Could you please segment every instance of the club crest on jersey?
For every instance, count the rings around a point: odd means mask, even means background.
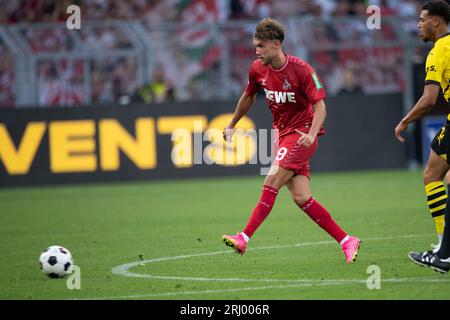
[[[261,83],[261,86],[266,86],[266,79],[262,79],[260,83]]]
[[[287,80],[286,78],[283,84],[283,89],[286,90],[291,89],[291,85],[290,84]]]

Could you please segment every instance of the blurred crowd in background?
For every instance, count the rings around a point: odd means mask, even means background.
[[[154,22],[160,22],[179,21],[183,12],[182,8],[188,6],[195,1],[185,0],[77,0],[73,1],[67,0],[0,0],[0,23],[43,22],[66,21],[66,8],[72,4],[79,5],[83,14],[83,19],[94,20],[119,19],[119,20],[144,19]],[[244,19],[258,19],[269,16],[286,17],[294,15],[312,15],[321,17],[355,15],[364,15],[368,5],[373,4],[378,5],[381,9],[382,14],[389,15],[416,15],[423,1],[417,0],[286,0],[213,0],[211,5],[219,7],[217,20],[222,22],[227,20]]]
[[[397,92],[404,89],[403,66],[404,49],[401,45],[388,47],[368,48],[371,43],[394,42],[399,40],[393,25],[385,24],[380,32],[369,32],[364,22],[353,23],[333,22],[333,18],[367,16],[367,6],[374,4],[380,7],[382,16],[398,16],[406,20],[400,25],[408,32],[415,33],[420,9],[425,1],[417,0],[229,0],[56,0],[0,0],[0,25],[6,27],[15,27],[26,42],[27,49],[32,54],[47,53],[52,54],[77,51],[81,47],[88,52],[131,51],[115,57],[91,58],[87,64],[84,59],[43,58],[36,64],[35,73],[37,85],[38,105],[44,106],[122,103],[126,104],[134,102],[147,103],[194,99],[233,98],[241,94],[248,76],[248,69],[254,55],[251,39],[255,21],[265,17],[277,17],[283,22],[292,17],[314,18],[310,35],[301,35],[308,56],[325,83],[330,95],[352,92],[374,93]],[[16,96],[14,55],[0,36],[0,106],[14,106]],[[139,56],[132,52],[135,45],[126,30],[113,22],[139,20],[145,29],[153,49],[151,53],[157,62],[147,70],[142,71]],[[113,21],[110,25],[87,26],[80,29],[75,38],[67,28],[55,27],[52,23],[65,22],[68,16],[65,9],[72,4],[80,5],[82,22]],[[222,27],[219,42],[216,32],[208,28],[188,30],[183,25],[206,22],[224,24],[231,22],[235,23],[253,21],[252,26]],[[225,96],[221,96],[224,56],[228,59],[226,72],[229,76],[226,84],[229,89]],[[295,47],[287,34],[286,52]],[[159,26],[173,23],[161,31]],[[227,45],[227,55],[224,54],[223,42]],[[297,31],[304,32],[298,24]]]

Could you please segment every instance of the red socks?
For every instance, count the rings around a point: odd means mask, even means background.
[[[333,219],[326,209],[312,197],[303,204],[299,206],[309,217],[328,233],[339,243],[344,239],[347,235]],[[279,191],[267,185],[263,186],[262,194],[258,203],[252,213],[246,227],[242,232],[250,238],[269,214],[271,211],[275,202],[278,192]]]
[[[258,203],[254,209],[251,215],[246,227],[243,232],[250,238],[257,229],[270,213],[273,207],[276,197],[279,191],[269,186],[264,185],[262,190],[262,194]]]
[[[347,235],[333,219],[326,209],[312,197],[299,207],[315,222],[335,239],[339,244]]]

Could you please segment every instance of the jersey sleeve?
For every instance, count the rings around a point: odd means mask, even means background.
[[[444,54],[438,50],[432,50],[429,54],[426,61],[426,65],[425,72],[426,70],[425,84],[436,84],[440,86],[442,82],[442,78],[444,69]]]
[[[311,104],[314,104],[326,97],[326,94],[322,83],[315,71],[311,66],[307,64],[305,69],[304,67],[302,73],[303,87],[303,93],[307,98]]]
[[[259,85],[256,78],[256,73],[254,69],[254,63],[253,63],[250,68],[249,75],[248,83],[245,89],[244,94],[248,96],[252,96],[256,94],[257,93],[259,89]]]

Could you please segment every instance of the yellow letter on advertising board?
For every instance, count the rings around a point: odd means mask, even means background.
[[[200,115],[194,115],[192,116],[170,116],[158,118],[158,132],[161,134],[171,134],[171,139],[173,142],[173,146],[171,155],[172,161],[176,167],[180,168],[193,167],[193,152],[192,133],[196,132],[201,133],[206,127],[208,121],[206,116]],[[201,156],[202,150],[198,150]],[[201,140],[200,142],[200,148],[201,146]]]
[[[50,168],[53,173],[84,172],[89,172],[96,171],[97,167],[97,160],[95,152],[95,120],[74,120],[72,121],[54,121],[50,123],[49,129],[50,151]]]
[[[205,138],[211,142],[205,149],[204,154],[205,162],[211,164],[216,164],[226,166],[235,166],[244,164],[254,157],[257,151],[257,140],[254,122],[247,116],[242,117],[235,129],[231,143],[226,143],[223,138],[222,133],[223,129],[228,125],[234,114],[223,114],[217,116],[210,121],[208,130],[205,133]]]
[[[193,158],[192,149],[193,151],[192,142],[192,133],[188,130],[183,128],[179,128],[172,132],[171,140],[173,141],[173,145],[171,154],[171,158],[174,165],[179,168],[187,168],[193,166]]]
[[[155,134],[155,126],[153,118],[138,118],[135,125],[136,135],[135,139],[116,119],[105,119],[100,121],[99,126],[100,158],[101,168],[106,171],[117,171],[120,167],[120,150],[127,155],[130,160],[140,169],[152,169],[156,167],[157,163],[157,156]]]
[[[16,175],[27,174],[40,144],[46,129],[46,122],[30,122],[26,128],[18,148],[16,148],[11,138],[5,125],[0,123],[0,161],[1,159],[9,175]]]

